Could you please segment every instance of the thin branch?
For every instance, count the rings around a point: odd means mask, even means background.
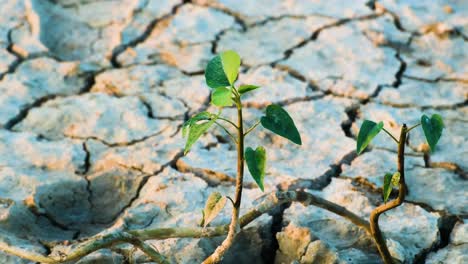
[[[141,239],[130,233],[124,232],[116,232],[112,233],[98,237],[77,248],[70,254],[65,257],[60,259],[60,261],[55,263],[61,263],[70,261],[78,259],[91,253],[95,251],[103,248],[107,248],[117,244],[125,243],[129,243],[133,245],[141,250],[152,258],[152,260],[158,263],[168,263],[162,255],[161,255],[155,250],[141,241]]]
[[[234,127],[234,128],[239,129],[238,126],[228,119],[222,117],[218,117],[217,119],[222,120],[229,123],[230,124]]]
[[[165,257],[161,255],[158,251],[151,246],[152,245],[147,244],[135,236],[128,233],[124,233],[128,238],[134,246],[138,248],[148,256],[152,259],[151,260],[157,263],[165,264],[169,264]]]
[[[260,120],[257,121],[257,122],[244,133],[244,137],[252,131],[260,124]]]
[[[236,88],[235,89],[234,85],[231,85],[232,90],[237,100],[238,99],[239,99],[241,95],[240,94]]]
[[[139,238],[127,232],[118,231],[103,235],[98,235],[74,248],[72,252],[67,255],[65,254],[55,257],[48,257],[38,253],[28,251],[22,248],[12,246],[3,241],[0,244],[0,250],[19,257],[37,262],[54,264],[59,263],[64,263],[79,259],[91,253],[103,248],[108,248],[118,244],[129,243],[140,249],[150,257],[156,263],[168,264],[169,262],[153,248],[145,243]]]
[[[401,129],[400,139],[400,143],[398,145],[398,172],[400,173],[399,192],[397,199],[393,200],[374,209],[371,213],[370,217],[370,221],[371,233],[374,238],[378,250],[385,264],[392,264],[393,260],[386,244],[385,238],[383,236],[379,226],[379,216],[383,213],[399,206],[403,203],[407,192],[407,187],[405,182],[404,163],[404,158],[405,144],[408,130],[405,124]]]
[[[141,245],[135,238],[141,241],[156,239],[181,238],[191,238],[214,237],[226,235],[229,229],[229,225],[220,225],[222,226],[208,227],[204,228],[200,227],[185,227],[127,230],[129,231],[117,231],[104,235],[97,235],[78,245],[72,243],[68,248],[73,248],[71,253],[59,259],[42,255],[43,254],[28,251],[22,248],[12,246],[5,242],[0,242],[0,250],[13,255],[36,262],[49,263],[64,263],[69,261],[78,259],[100,249],[114,246],[124,243],[130,243],[141,249]],[[352,212],[341,206],[304,191],[271,192],[262,202],[255,207],[251,209],[239,219],[239,225],[241,229],[259,217],[280,205],[292,202],[299,202],[306,206],[314,205],[339,215],[349,220],[370,234],[370,226],[368,222]]]
[[[282,204],[293,202],[299,202],[306,206],[313,205],[329,211],[341,216],[349,220],[353,223],[362,228],[370,234],[370,226],[368,222],[347,209],[346,208],[324,199],[304,191],[289,191],[285,192],[270,193],[259,205],[251,209],[239,219],[239,225],[242,228],[249,224],[261,215]],[[201,228],[199,227],[191,228],[168,228],[146,229],[127,231],[132,234],[133,234],[143,240],[152,239],[185,238],[193,238],[212,237],[224,235],[228,232],[229,225],[225,225],[221,226]]]
[[[238,142],[236,138],[226,129],[228,128],[226,128],[222,125],[215,121],[215,124],[222,128],[230,137],[234,142],[235,143],[237,144]]]
[[[421,123],[419,123],[411,127],[407,130],[407,134],[408,133],[413,129],[421,125]]]
[[[230,200],[231,204],[234,206],[234,202],[230,196],[226,196],[227,199]]]
[[[398,140],[388,131],[384,128],[382,128],[384,132],[385,132],[398,144],[399,144],[399,140]]]
[[[5,242],[3,238],[1,242],[0,240],[0,251],[2,251],[5,253],[16,256],[21,258],[30,260],[35,262],[46,263],[60,263],[60,262],[56,260],[38,253],[19,247],[14,246],[9,244],[7,239]]]

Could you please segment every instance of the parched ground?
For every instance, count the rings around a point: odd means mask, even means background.
[[[264,145],[269,150],[265,192],[302,188],[342,205],[366,219],[373,208],[382,203],[381,190],[384,172],[395,170],[396,146],[383,134],[378,136],[369,150],[359,157],[355,154],[356,134],[363,119],[383,120],[386,128],[396,135],[403,123],[416,124],[422,114],[439,113],[444,117],[446,128],[435,153],[424,156],[425,145],[421,129],[414,130],[409,138],[406,163],[409,192],[406,204],[381,217],[381,224],[393,255],[405,263],[468,263],[468,106],[468,2],[463,0],[430,1],[304,0],[200,0],[192,1],[164,0],[1,0],[0,9],[0,244],[8,243],[46,254],[60,254],[61,248],[52,242],[82,238],[125,225],[129,228],[198,226],[206,197],[214,191],[233,196],[236,152],[225,132],[218,130],[204,136],[186,157],[181,154],[184,143],[180,130],[183,122],[194,113],[209,108],[209,90],[204,82],[203,71],[208,60],[219,51],[235,49],[243,59],[240,82],[262,85],[246,101],[245,117],[250,125],[262,115],[263,107],[272,102],[284,105],[291,114],[302,134],[303,145],[299,148],[258,128],[247,141],[247,146]],[[293,204],[279,209],[249,225],[236,240],[236,246],[225,256],[224,263],[380,263],[376,249],[368,235],[342,218],[321,209]],[[198,263],[211,253],[223,238],[209,239],[172,239],[150,242],[173,263]],[[100,250],[78,263],[126,263],[128,250]],[[251,176],[246,174],[243,211],[260,201],[264,194],[252,184]],[[32,263],[1,252],[0,263]],[[230,209],[229,205],[213,224],[228,223]],[[227,109],[226,116],[235,114]]]

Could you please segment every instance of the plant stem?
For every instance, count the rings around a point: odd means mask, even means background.
[[[260,124],[260,120],[258,120],[254,125],[247,130],[246,131],[244,134],[244,137],[252,131]]]
[[[399,143],[399,141],[388,131],[384,128],[382,128],[384,132],[386,132],[398,145]]]
[[[378,224],[379,216],[383,213],[399,206],[403,203],[406,195],[407,189],[405,181],[404,166],[404,158],[405,144],[408,131],[406,124],[404,124],[401,131],[398,147],[398,172],[400,173],[399,192],[397,199],[393,200],[386,204],[380,206],[374,209],[371,213],[370,217],[370,221],[371,234],[374,238],[378,250],[385,264],[392,264],[393,262],[391,255],[389,251],[382,233]]]
[[[140,241],[155,239],[182,238],[192,238],[213,237],[225,235],[228,231],[229,225],[223,225],[211,227],[186,227],[164,228],[142,229],[124,231],[117,230],[104,235],[97,235],[83,242],[69,244],[64,251],[69,253],[60,257],[48,256],[11,245],[1,240],[0,241],[0,251],[36,262],[47,263],[68,263],[71,261],[79,259],[91,253],[103,248],[107,248],[125,243],[133,243],[136,247],[145,249],[153,258],[160,258],[160,263],[166,261],[163,256],[158,256],[156,251],[147,250],[146,246],[142,245]],[[280,205],[292,202],[299,202],[306,206],[314,205],[344,217],[370,234],[370,227],[368,222],[352,212],[341,206],[305,191],[287,191],[270,193],[261,203],[252,208],[238,220],[240,228],[244,227],[259,217]],[[136,242],[135,238],[141,240]]]
[[[421,123],[419,123],[411,127],[407,130],[407,134],[408,133],[413,129],[421,125]]]
[[[234,128],[239,129],[238,126],[228,119],[222,117],[218,117],[217,119],[222,120],[232,125]]]
[[[271,193],[259,204],[253,208],[252,208],[239,219],[240,229],[249,224],[257,218],[282,204],[293,202],[300,202],[302,205],[307,206],[313,205],[321,208],[341,216],[347,219],[370,234],[370,226],[368,222],[354,213],[339,205],[310,193],[303,191],[288,191],[284,192],[277,192]],[[170,228],[162,228],[133,230],[127,231],[130,233],[138,237],[143,240],[156,239],[181,238],[193,238],[212,237],[224,235],[227,233],[229,226],[224,224],[223,226],[205,227],[207,228],[195,227],[186,228],[182,227]]]
[[[138,248],[148,256],[149,256],[151,260],[157,263],[165,264],[169,264],[165,257],[160,254],[155,248],[148,244],[147,244],[140,239],[133,235],[128,233],[124,233],[125,239],[126,239],[137,248]]]
[[[236,188],[231,220],[227,236],[220,246],[218,246],[214,252],[208,258],[203,261],[203,264],[219,263],[226,251],[232,246],[234,241],[235,237],[240,230],[240,226],[238,222],[242,196],[243,181],[244,169],[244,134],[243,125],[242,106],[240,97],[236,95],[236,102],[238,119],[237,130],[238,134],[237,149],[237,167]]]
[[[215,124],[222,128],[230,137],[234,142],[235,143],[237,144],[237,140],[224,126],[215,121]]]

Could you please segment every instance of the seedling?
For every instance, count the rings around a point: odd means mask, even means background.
[[[373,210],[370,216],[370,224],[371,234],[374,238],[379,252],[382,258],[386,264],[394,263],[390,254],[384,238],[380,230],[378,223],[379,216],[383,213],[401,205],[404,201],[407,190],[405,179],[404,163],[405,153],[405,146],[407,137],[410,131],[421,125],[426,139],[431,151],[435,151],[436,145],[441,136],[444,126],[441,115],[435,114],[430,118],[424,114],[421,118],[421,122],[409,128],[404,123],[401,129],[400,138],[396,139],[391,133],[384,128],[383,122],[376,123],[372,121],[366,120],[362,123],[358,136],[357,143],[357,151],[358,155],[362,153],[375,136],[383,130],[394,140],[398,147],[397,160],[397,172],[389,172],[384,175],[383,196],[384,204]],[[398,198],[387,203],[393,187],[399,187]]]
[[[245,130],[242,112],[243,108],[241,99],[243,95],[260,88],[258,85],[244,84],[236,87],[235,83],[237,79],[241,62],[239,55],[233,51],[225,51],[214,57],[207,65],[205,75],[207,85],[212,89],[211,104],[219,108],[218,113],[210,113],[206,111],[196,114],[183,125],[183,135],[188,136],[184,151],[186,155],[195,142],[210,128],[215,124],[224,130],[237,146],[237,167],[236,188],[234,197],[231,221],[226,239],[204,263],[217,263],[232,244],[235,236],[239,231],[239,213],[242,197],[242,191],[244,171],[244,162],[246,162],[250,173],[260,189],[264,192],[264,182],[266,162],[266,149],[262,146],[248,147],[244,149],[245,137],[260,124],[266,129],[299,145],[302,143],[300,135],[292,119],[286,110],[278,105],[272,104],[266,107],[265,115],[251,127]],[[208,225],[222,209],[226,202],[226,197],[222,197],[220,193],[212,193],[208,199],[207,204],[203,212],[203,226]],[[221,116],[223,107],[235,106],[237,110],[237,123]],[[228,125],[237,132],[232,134],[225,125]]]
[[[217,263],[231,246],[235,237],[242,227],[246,226],[260,216],[281,205],[293,202],[299,202],[306,206],[313,205],[342,216],[361,228],[374,237],[379,251],[386,264],[393,262],[378,225],[379,215],[402,204],[406,193],[404,166],[404,152],[407,135],[414,128],[421,125],[431,150],[434,151],[443,129],[442,117],[434,115],[430,118],[423,115],[420,123],[410,128],[403,126],[398,140],[384,128],[383,122],[376,123],[365,119],[358,136],[357,145],[358,154],[362,153],[374,137],[383,130],[398,144],[398,171],[385,174],[383,190],[385,204],[378,207],[371,213],[370,223],[343,207],[306,191],[294,190],[273,192],[265,196],[263,200],[239,218],[239,212],[241,204],[244,169],[244,161],[260,190],[264,191],[264,184],[266,161],[266,149],[262,146],[250,146],[244,149],[245,137],[260,125],[272,132],[287,139],[296,144],[301,145],[301,137],[292,119],[285,109],[278,105],[272,104],[266,107],[265,114],[248,129],[244,129],[243,108],[241,99],[243,95],[261,87],[249,84],[235,86],[241,62],[239,55],[233,51],[225,51],[216,56],[208,63],[205,74],[207,85],[212,89],[211,104],[219,108],[216,114],[204,111],[195,115],[183,124],[182,133],[187,139],[183,153],[188,153],[198,139],[214,125],[223,129],[237,147],[237,172],[234,199],[217,192],[211,193],[202,212],[202,220],[199,227],[164,227],[137,229],[127,229],[127,228],[107,230],[85,240],[65,241],[60,245],[60,254],[54,255],[30,250],[7,243],[0,243],[0,251],[36,262],[47,263],[67,263],[78,260],[91,253],[104,248],[117,249],[119,244],[130,244],[139,249],[148,257],[148,261],[159,263],[169,263],[167,258],[144,240],[161,240],[171,238],[192,238],[226,236],[225,241],[202,263]],[[210,226],[210,224],[223,209],[228,200],[233,204],[231,221],[228,225]],[[237,110],[237,123],[222,116],[222,108],[235,106]],[[387,202],[393,186],[398,186],[399,194],[397,199]],[[226,125],[235,130],[232,134]],[[131,258],[134,250],[130,250],[129,258]]]

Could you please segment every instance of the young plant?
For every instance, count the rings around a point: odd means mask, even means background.
[[[397,158],[397,171],[386,173],[384,177],[383,194],[384,204],[376,208],[371,212],[370,219],[370,228],[371,234],[374,238],[379,252],[385,264],[394,263],[378,224],[379,216],[383,213],[399,206],[403,203],[407,192],[407,187],[405,181],[404,161],[405,155],[405,146],[409,132],[413,129],[421,125],[428,144],[431,150],[434,151],[437,143],[442,135],[442,131],[444,127],[442,118],[439,114],[435,114],[430,118],[424,114],[421,118],[421,122],[409,128],[404,124],[402,126],[399,139],[397,139],[389,132],[384,127],[383,122],[376,123],[372,121],[366,120],[362,123],[358,136],[357,143],[357,151],[358,155],[362,153],[374,137],[382,130],[385,132],[394,140],[398,147]],[[393,187],[398,187],[398,197],[387,203]]]
[[[203,218],[199,227],[163,227],[136,229],[127,228],[107,230],[83,240],[63,241],[60,245],[60,255],[38,252],[0,241],[0,251],[36,262],[53,264],[60,263],[68,263],[78,260],[91,253],[104,248],[115,248],[122,244],[129,244],[146,254],[141,262],[169,263],[169,260],[145,240],[162,240],[172,238],[193,238],[226,236],[225,240],[203,263],[218,263],[232,244],[239,230],[260,216],[281,205],[293,202],[299,202],[305,206],[316,206],[342,216],[375,237],[381,254],[385,254],[388,264],[391,260],[389,253],[378,227],[378,215],[399,205],[403,201],[406,190],[404,179],[404,144],[408,132],[413,128],[408,129],[404,125],[399,141],[392,137],[399,145],[399,163],[398,172],[386,177],[386,185],[391,187],[391,182],[399,182],[400,192],[399,198],[376,209],[371,216],[371,223],[343,207],[313,194],[302,190],[277,191],[267,194],[260,203],[251,208],[240,218],[239,213],[242,197],[242,191],[245,161],[252,176],[260,189],[264,192],[264,183],[266,160],[266,149],[261,146],[244,147],[245,137],[260,124],[266,129],[299,145],[302,143],[300,135],[291,117],[281,106],[272,104],[267,107],[264,116],[248,129],[244,129],[244,122],[242,114],[242,96],[261,87],[249,84],[235,86],[241,62],[239,56],[233,51],[226,51],[216,56],[208,63],[205,74],[206,82],[212,90],[211,103],[220,108],[216,114],[204,111],[195,115],[183,124],[182,131],[187,140],[184,151],[186,155],[195,142],[214,124],[223,129],[237,146],[237,171],[234,200],[216,191],[210,195],[202,212]],[[440,137],[443,125],[440,117],[436,115],[430,119],[423,116],[421,123],[430,146],[433,150]],[[358,153],[362,152],[373,138],[383,129],[383,123],[376,124],[370,121],[365,121],[358,138]],[[229,199],[233,204],[231,220],[228,225],[208,226],[221,211]],[[237,123],[222,116],[222,108],[231,106],[237,107]],[[223,125],[228,125],[234,129],[236,133],[232,133]],[[132,258],[134,250],[130,250],[127,257]],[[385,187],[386,193],[390,187]]]
[[[240,231],[239,220],[239,214],[242,198],[242,191],[244,171],[244,162],[246,162],[250,173],[260,189],[264,192],[264,181],[266,161],[266,149],[262,146],[244,148],[245,137],[260,124],[265,128],[276,134],[285,138],[296,144],[301,145],[301,137],[291,117],[281,106],[273,104],[267,106],[265,114],[250,128],[244,130],[242,96],[261,87],[251,84],[235,85],[241,63],[239,55],[233,51],[226,51],[219,54],[209,61],[205,73],[206,83],[212,89],[211,104],[220,108],[217,114],[205,111],[197,114],[183,124],[183,135],[188,136],[184,151],[185,155],[197,140],[213,125],[217,125],[225,131],[237,146],[237,169],[236,184],[233,204],[232,215],[227,237],[211,256],[206,259],[204,263],[218,263],[224,254],[231,246],[236,235]],[[210,195],[203,214],[203,226],[208,225],[221,210],[226,202],[226,197],[222,197],[218,192]],[[237,110],[237,123],[221,116],[223,107],[235,106]],[[229,125],[237,132],[233,135],[225,125]]]

